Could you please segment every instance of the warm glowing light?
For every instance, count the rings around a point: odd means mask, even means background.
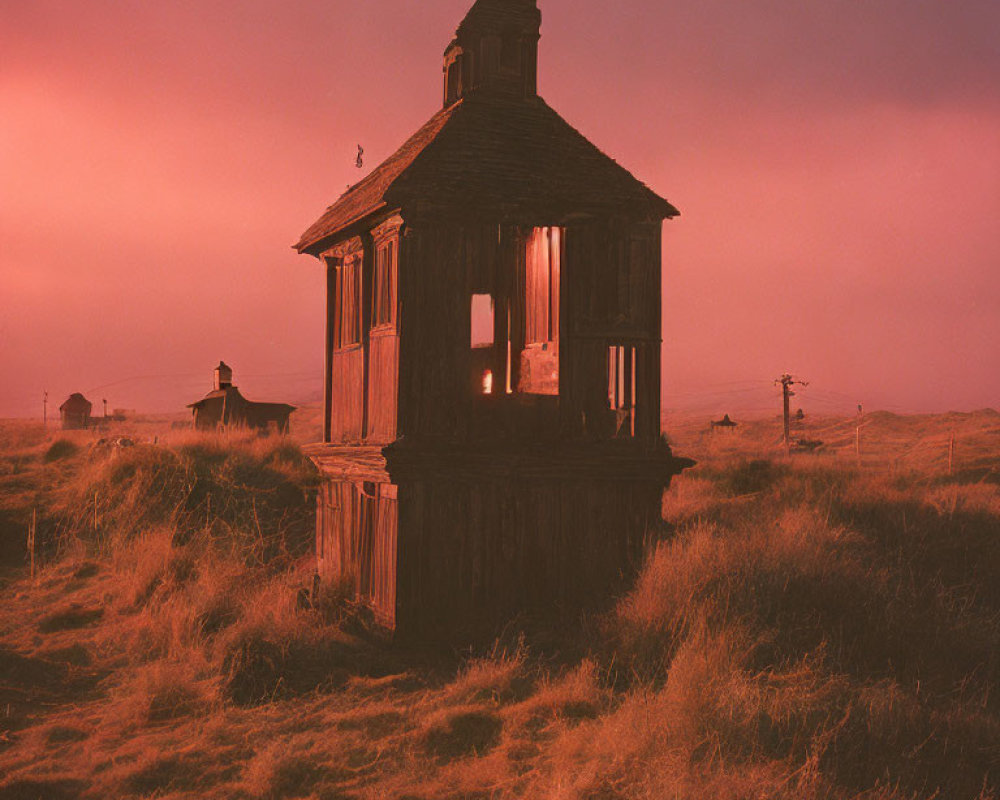
[[[483,394],[490,395],[493,391],[493,374],[491,370],[486,370],[483,374],[482,384],[483,388]]]

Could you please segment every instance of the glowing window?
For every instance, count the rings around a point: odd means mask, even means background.
[[[526,344],[539,344],[557,341],[559,328],[559,288],[561,265],[561,228],[534,228],[528,243],[526,258]]]
[[[473,294],[471,301],[471,344],[472,348],[487,347],[494,345],[494,299],[492,295],[486,294]]]
[[[608,396],[609,408],[616,413],[616,425],[615,432],[617,436],[635,436],[636,374],[636,347],[616,346],[609,346],[608,355]]]

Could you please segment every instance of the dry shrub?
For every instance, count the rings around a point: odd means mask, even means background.
[[[499,705],[522,700],[530,694],[534,686],[535,677],[527,663],[528,652],[523,638],[512,648],[505,646],[498,641],[488,656],[469,660],[463,667],[457,677],[447,687],[447,696],[451,702],[463,703],[488,702]]]
[[[343,687],[353,675],[380,675],[383,669],[378,651],[346,634],[339,627],[323,624],[313,612],[298,607],[293,575],[272,581],[246,598],[238,622],[221,633],[212,648],[224,680],[224,695],[238,705],[250,706],[319,689],[328,690]]]
[[[468,756],[481,756],[493,749],[499,742],[503,727],[503,722],[500,716],[494,712],[475,706],[464,706],[456,708],[446,708],[428,717],[422,728],[421,739],[423,747],[441,763]]]
[[[318,788],[329,788],[329,784],[350,776],[349,770],[331,767],[323,759],[330,749],[323,746],[327,742],[317,742],[313,736],[296,736],[289,740],[273,743],[256,753],[245,771],[244,784],[252,797],[264,800],[279,800],[312,797]],[[346,756],[341,749],[336,753],[341,759]]]
[[[80,742],[86,740],[89,735],[86,731],[76,727],[59,725],[50,726],[45,734],[45,740],[48,745],[59,746],[70,743]]]
[[[998,676],[999,615],[993,613],[998,564],[996,497],[993,486],[942,486],[926,493],[900,480],[844,474],[827,481],[828,466],[773,470],[742,466],[722,484],[730,493],[755,488],[764,494],[737,514],[679,515],[683,528],[674,540],[659,546],[612,622],[610,656],[635,689],[614,713],[561,736],[554,760],[594,767],[573,777],[565,797],[628,796],[742,797],[751,787],[769,797],[921,798],[935,795],[972,799],[995,791],[1000,763],[988,742],[999,740],[993,692]],[[702,497],[710,491],[703,483],[694,495]]]
[[[49,446],[43,457],[44,463],[49,463],[62,460],[76,455],[79,450],[78,445],[73,441],[66,439],[58,439]]]
[[[36,653],[37,658],[44,661],[79,667],[87,667],[93,665],[93,657],[90,651],[83,645],[77,642],[64,646],[41,650]]]
[[[505,712],[505,719],[527,729],[529,734],[553,721],[571,726],[587,720],[595,719],[612,706],[613,693],[599,681],[597,663],[589,658],[584,660],[557,677],[546,676],[539,680],[531,696]]]
[[[720,501],[720,493],[717,488],[715,482],[705,477],[694,477],[673,480],[663,496],[662,505],[662,516],[666,522],[676,525],[696,520],[714,513]]]
[[[151,530],[116,549],[113,554],[113,566],[117,577],[118,595],[125,608],[137,609],[148,604],[171,572],[178,572],[171,569],[172,562],[181,556],[182,551],[177,548],[174,543],[176,532],[173,528],[164,526]]]
[[[72,574],[73,580],[87,580],[99,574],[100,570],[100,565],[92,561],[84,561],[78,566]]]
[[[205,769],[207,761],[206,755],[188,754],[171,754],[160,756],[151,755],[147,757],[142,765],[124,778],[122,785],[126,792],[142,796],[158,796],[173,792],[192,792],[205,787],[210,781]]]
[[[294,557],[307,551],[311,544],[314,509],[305,496],[316,482],[315,471],[296,446],[284,440],[261,440],[248,436],[225,436],[189,433],[166,445],[143,444],[120,450],[94,450],[75,460],[76,472],[55,491],[52,506],[65,535],[83,535],[99,552],[114,553],[126,542],[154,527],[173,528],[180,542],[209,527],[216,537],[226,537],[248,561],[264,562],[289,554]]]
[[[886,666],[887,647],[896,641],[892,638],[893,614],[903,612],[887,587],[886,575],[870,562],[864,542],[842,527],[830,526],[813,510],[797,509],[745,520],[737,529],[701,522],[683,530],[673,541],[661,544],[640,576],[635,589],[620,603],[615,634],[618,657],[641,677],[662,675],[677,647],[694,628],[721,630],[736,621],[758,632],[756,652],[761,668],[797,660],[820,646],[828,646],[828,654],[844,668]]]
[[[190,469],[178,455],[168,449],[151,445],[140,445],[135,447],[102,454],[94,450],[71,479],[61,486],[54,495],[53,509],[62,516],[66,531],[85,535],[100,552],[114,551],[122,544],[152,527],[174,524],[191,486]],[[98,525],[94,528],[95,508]]]
[[[243,605],[252,593],[248,570],[228,548],[218,546],[202,535],[178,545],[175,530],[161,528],[126,546],[115,555],[115,571],[119,578],[117,582],[117,600],[124,611],[138,614],[132,631],[137,651],[161,656],[182,654],[187,648],[201,648],[209,638],[237,622],[243,612]]]
[[[318,632],[304,628],[290,635],[288,631],[275,631],[258,628],[242,628],[239,632],[229,637],[221,663],[224,693],[227,698],[238,705],[251,706],[317,690],[330,690],[344,686],[351,676],[370,669],[366,655],[359,652],[358,646],[341,633],[332,631]]]
[[[948,798],[975,798],[984,787],[1000,788],[1000,760],[997,756],[997,744],[1000,740],[1000,721],[982,710],[956,704],[941,711],[889,680],[873,685],[865,686],[845,697],[843,716],[816,738],[820,767],[840,784],[858,791],[872,786],[886,775],[892,775],[896,784],[911,791],[933,789]]]
[[[724,494],[731,496],[740,496],[759,493],[771,488],[783,475],[787,474],[787,467],[766,459],[754,459],[728,464],[714,476],[714,482]]]
[[[58,800],[79,800],[87,786],[85,782],[77,779],[67,778],[63,779],[53,778],[12,778],[0,784],[0,800]]]
[[[69,607],[46,616],[38,623],[38,630],[42,633],[51,633],[78,629],[94,625],[100,621],[104,614],[104,608],[87,608],[74,604]]]
[[[844,702],[850,695],[845,681],[828,677],[808,662],[781,673],[751,673],[746,668],[751,648],[741,633],[714,634],[698,631],[687,638],[675,654],[664,686],[656,691],[647,686],[631,690],[613,712],[564,732],[552,747],[550,782],[542,784],[555,797],[730,797],[825,797],[810,765],[816,734],[841,718]]]
[[[987,483],[977,483],[975,484],[948,484],[931,489],[925,496],[925,502],[940,514],[952,516],[957,512],[975,514],[982,513],[1000,519],[1000,486]]]
[[[144,695],[149,699],[145,717],[147,722],[153,724],[194,715],[210,708],[213,701],[211,682],[198,681],[199,677],[188,662],[183,665],[175,664],[158,664],[145,675]]]
[[[119,730],[127,731],[161,724],[208,713],[217,703],[217,682],[214,678],[211,666],[193,652],[183,661],[159,661],[133,669],[130,678],[113,692],[114,701],[110,708],[112,712],[105,717],[105,724]]]

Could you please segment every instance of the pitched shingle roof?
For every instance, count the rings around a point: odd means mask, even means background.
[[[60,411],[81,412],[86,411],[88,414],[92,408],[92,404],[80,393],[72,393],[67,399],[59,408]]]
[[[528,217],[576,214],[618,214],[660,220],[680,213],[591,143],[541,99],[503,99],[493,95],[471,95],[438,113],[393,155],[338,200],[303,235],[295,247],[300,252],[317,253],[339,233],[379,209],[403,207],[408,201],[419,200],[423,208],[461,209],[467,212],[526,222]]]

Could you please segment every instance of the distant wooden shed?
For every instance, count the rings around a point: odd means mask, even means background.
[[[537,56],[541,16],[534,0],[478,0],[462,22],[444,57],[443,108],[387,160],[335,202],[301,237],[295,248],[320,260],[327,272],[327,309],[324,442],[306,449],[323,474],[317,521],[318,570],[324,579],[347,583],[385,625],[404,637],[463,638],[488,633],[518,613],[570,615],[606,602],[633,580],[659,525],[662,490],[690,461],[674,457],[660,434],[661,223],[678,211],[585,139],[537,95]]]
[[[72,393],[59,408],[61,419],[61,427],[65,430],[85,430],[90,426],[91,420],[92,405],[81,393]]]
[[[187,406],[192,409],[194,428],[201,430],[216,430],[222,428],[246,428],[265,431],[270,430],[280,433],[288,433],[290,415],[296,407],[283,403],[266,403],[247,400],[232,382],[233,371],[225,362],[221,362],[214,372],[214,388],[201,400]]]

